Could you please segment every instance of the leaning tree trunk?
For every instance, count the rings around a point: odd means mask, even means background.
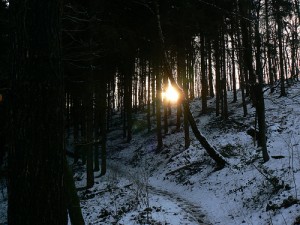
[[[159,39],[163,56],[164,65],[164,69],[173,87],[180,93],[183,106],[188,116],[188,119],[191,126],[193,132],[198,141],[199,141],[204,148],[208,154],[217,164],[218,168],[223,168],[227,162],[226,161],[215,149],[207,140],[199,130],[196,123],[194,118],[190,110],[189,103],[188,99],[187,99],[183,90],[179,87],[174,78],[172,72],[166,52],[164,48],[164,39],[163,35],[160,21],[159,6],[156,0],[155,2],[156,16],[156,23],[157,21]]]
[[[73,177],[73,174],[68,164],[67,159],[65,159],[64,166],[64,182],[67,206],[69,214],[70,221],[72,225],[83,225],[85,224],[80,206],[80,201],[78,197],[76,188]]]
[[[12,132],[12,144],[9,152],[8,197],[8,225],[15,225],[62,225],[67,223],[67,214],[63,183],[64,175],[64,132],[63,119],[64,101],[63,78],[61,66],[60,25],[61,1],[57,0],[50,1],[26,0],[10,0],[11,26],[14,29],[11,34],[13,55],[12,70],[12,111],[13,115]]]

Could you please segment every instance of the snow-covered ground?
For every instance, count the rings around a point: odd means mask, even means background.
[[[216,117],[214,112],[208,115],[201,115],[201,100],[197,99],[191,102],[191,109],[201,131],[212,145],[225,157],[229,164],[220,170],[216,170],[214,161],[210,158],[201,145],[190,131],[191,144],[188,150],[184,148],[184,131],[174,132],[175,128],[174,123],[170,126],[169,133],[165,135],[163,139],[164,147],[161,153],[155,155],[156,141],[155,125],[153,121],[153,131],[148,133],[145,121],[146,115],[142,114],[135,115],[133,141],[128,145],[122,137],[121,125],[113,128],[109,133],[108,146],[108,171],[106,176],[99,177],[99,172],[95,173],[95,185],[91,189],[79,191],[84,217],[87,224],[122,224],[126,225],[143,224],[186,224],[190,225],[203,224],[218,224],[223,225],[242,224],[259,225],[263,224],[282,225],[300,224],[300,205],[298,200],[300,192],[300,84],[299,82],[288,88],[288,95],[280,98],[278,92],[271,94],[265,91],[265,96],[267,131],[267,146],[271,158],[267,163],[263,163],[261,151],[254,143],[254,139],[245,132],[251,127],[254,127],[255,111],[251,104],[247,105],[248,115],[244,118],[240,97],[237,103],[229,103],[229,119],[224,121]],[[79,188],[85,186],[85,175],[84,166],[78,164],[74,166],[76,184]],[[6,197],[0,193],[0,225],[5,222]],[[215,108],[214,98],[209,103],[209,108]],[[173,117],[169,120],[174,120],[176,112],[174,108]],[[231,95],[227,101],[231,101]]]

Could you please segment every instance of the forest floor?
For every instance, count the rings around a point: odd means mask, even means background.
[[[214,147],[225,157],[229,164],[221,170],[216,170],[214,162],[208,155],[190,130],[191,145],[188,149],[184,149],[184,139],[183,128],[177,133],[175,128],[176,110],[173,109],[168,133],[163,138],[164,147],[161,153],[155,155],[156,143],[155,123],[153,123],[153,131],[148,134],[146,126],[146,114],[136,114],[134,120],[134,132],[133,139],[129,145],[123,138],[121,125],[117,121],[120,115],[115,115],[115,125],[109,134],[108,140],[108,172],[106,176],[96,178],[96,184],[94,188],[80,192],[81,202],[85,219],[87,224],[179,224],[219,224],[223,225],[240,224],[269,224],[276,225],[300,223],[300,207],[298,197],[300,191],[300,83],[295,83],[288,88],[288,96],[281,97],[278,89],[275,93],[265,92],[266,117],[267,129],[267,146],[271,158],[267,163],[263,163],[262,155],[260,149],[254,144],[254,140],[246,131],[255,126],[255,110],[250,103],[247,105],[248,115],[244,118],[240,97],[237,103],[229,103],[229,118],[226,122],[215,116],[214,110],[215,104],[215,99],[209,100],[209,109],[213,112],[206,115],[201,114],[201,99],[196,99],[191,102],[191,109],[200,129]],[[85,186],[85,173],[82,169],[75,169],[78,186]],[[229,95],[228,102],[233,97]]]
[[[176,117],[174,108],[170,120],[169,133],[164,135],[163,140],[164,146],[161,153],[155,154],[156,144],[155,122],[153,121],[151,133],[147,132],[146,113],[134,114],[133,139],[129,145],[123,137],[119,114],[114,115],[113,126],[108,135],[108,170],[106,176],[100,177],[99,172],[95,172],[95,184],[93,188],[79,191],[82,209],[86,224],[117,224],[121,225],[148,224],[194,225],[201,224],[211,224],[230,225],[235,224],[268,225],[300,224],[300,144],[300,82],[288,86],[286,97],[280,97],[279,89],[272,93],[265,91],[265,97],[267,132],[267,146],[271,159],[263,164],[262,154],[251,136],[246,131],[255,126],[255,110],[250,103],[247,105],[248,115],[244,118],[240,95],[236,103],[231,102],[232,96],[228,95],[229,109],[229,118],[225,121],[215,115],[215,98],[211,99],[207,102],[212,113],[205,115],[201,114],[201,99],[196,99],[191,102],[191,109],[201,131],[212,145],[224,156],[229,164],[220,170],[216,170],[215,164],[190,131],[191,146],[187,149],[184,148],[183,126],[178,133],[175,126]],[[86,178],[84,165],[77,163],[73,167],[76,184],[78,188],[85,186]],[[0,196],[0,225],[5,224],[6,218],[7,196],[4,183],[0,187],[3,192]]]

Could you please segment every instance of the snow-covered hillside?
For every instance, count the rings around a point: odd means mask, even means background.
[[[95,173],[95,186],[88,190],[79,191],[84,217],[87,224],[122,224],[126,225],[141,224],[187,224],[191,225],[202,224],[219,224],[223,225],[242,224],[271,224],[276,225],[289,224],[300,224],[300,203],[298,199],[300,194],[300,82],[288,87],[288,96],[279,98],[279,93],[273,93],[265,92],[265,96],[267,131],[267,146],[271,158],[267,163],[263,163],[261,151],[254,144],[253,138],[245,132],[254,125],[255,117],[255,109],[248,103],[248,116],[244,118],[240,98],[237,103],[229,103],[230,116],[227,122],[215,117],[215,112],[208,115],[201,115],[201,102],[198,98],[191,103],[191,108],[200,129],[214,147],[225,157],[229,164],[220,170],[216,170],[213,162],[190,131],[191,143],[189,149],[184,149],[184,139],[183,132],[174,132],[175,126],[170,126],[169,133],[163,137],[164,147],[161,153],[155,154],[156,142],[155,125],[153,121],[153,132],[148,133],[145,121],[146,115],[142,114],[135,115],[133,141],[128,145],[122,137],[121,125],[113,128],[109,134],[108,143],[108,172],[106,176],[99,178],[99,173]],[[85,183],[85,175],[84,166],[77,164],[74,168],[77,187],[83,187]],[[4,213],[6,196],[0,194],[1,217]],[[214,98],[208,101],[210,109],[215,107]],[[0,224],[5,222],[0,217]]]
[[[185,150],[183,132],[173,132],[175,127],[170,126],[170,133],[164,136],[164,150],[159,154],[155,154],[156,142],[155,131],[147,134],[145,123],[145,115],[136,115],[135,126],[136,131],[130,145],[122,139],[121,127],[113,129],[109,135],[108,149],[109,153],[109,170],[107,176],[96,179],[97,183],[93,189],[80,192],[84,215],[88,224],[217,224],[227,225],[236,224],[271,224],[275,225],[300,223],[300,207],[298,199],[300,192],[300,84],[296,83],[289,88],[287,97],[279,97],[279,93],[265,93],[268,148],[271,158],[269,162],[263,163],[261,152],[254,144],[254,139],[245,132],[254,125],[255,117],[255,111],[251,104],[248,105],[248,116],[244,118],[240,99],[237,103],[230,103],[229,107],[230,115],[228,121],[223,121],[212,113],[208,115],[201,115],[201,101],[196,99],[191,104],[192,111],[200,129],[214,147],[225,157],[229,164],[221,170],[215,170],[214,163],[191,133],[191,146]],[[79,186],[84,184],[86,175],[82,172],[76,174]],[[214,98],[209,101],[209,108],[214,108]]]

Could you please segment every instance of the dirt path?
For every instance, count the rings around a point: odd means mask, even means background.
[[[114,166],[112,162],[107,164],[110,165],[108,169],[115,173],[120,174],[118,175],[127,179],[134,184],[140,187],[141,189],[144,188],[148,190],[150,194],[160,196],[172,202],[182,209],[182,210],[186,215],[188,220],[192,222],[194,222],[200,225],[206,225],[213,224],[208,221],[208,220],[203,212],[202,212],[200,207],[181,197],[178,194],[152,186],[146,181],[145,180],[145,176],[141,175],[140,170],[139,172],[135,171],[128,172],[128,168],[121,168],[120,165],[115,164]]]
[[[166,190],[162,190],[155,188],[157,187],[149,186],[150,192],[153,194],[157,195],[162,196],[176,204],[185,212],[190,216],[192,217],[192,219],[200,225],[206,225],[210,224],[205,217],[205,216],[201,211],[200,207],[195,205],[187,200],[180,197],[173,193],[171,193]]]

